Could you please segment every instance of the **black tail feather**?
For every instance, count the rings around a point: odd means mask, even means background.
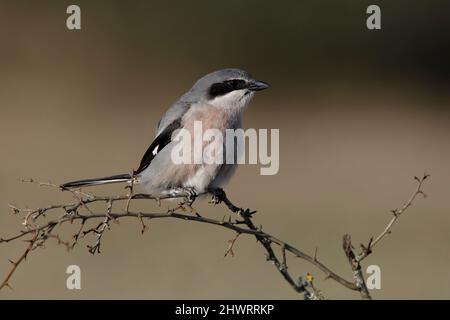
[[[119,174],[121,175],[116,175],[107,177],[90,179],[81,180],[68,182],[64,184],[61,185],[61,188],[66,189],[81,187],[93,186],[112,183],[125,182],[131,179],[131,175],[129,174]]]

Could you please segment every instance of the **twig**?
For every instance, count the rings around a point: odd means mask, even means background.
[[[360,263],[359,263],[355,254],[353,248],[351,241],[351,236],[347,233],[343,238],[343,249],[347,257],[352,269],[353,273],[354,280],[359,292],[360,292],[363,299],[371,299],[371,296],[367,287]]]
[[[408,208],[412,206],[414,201],[419,194],[426,198],[426,194],[423,192],[422,188],[424,181],[430,177],[430,175],[425,173],[420,179],[416,175],[414,178],[417,182],[416,188],[408,200],[404,204],[403,206],[398,209],[391,210],[393,216],[383,231],[376,237],[370,239],[367,246],[361,245],[362,251],[357,257],[357,260],[360,262],[372,253],[373,248],[385,237],[392,233],[391,229],[400,217]]]
[[[94,245],[92,246],[88,245],[89,252],[94,255],[96,252],[100,254],[101,241],[105,231],[110,228],[109,227],[109,222],[111,219],[112,215],[111,214],[105,218],[103,222],[98,225],[95,229],[91,229],[96,235],[96,240]]]
[[[60,240],[59,236],[51,233],[56,227],[68,222],[80,220],[81,224],[77,232],[72,237],[74,241],[70,248],[74,247],[82,237],[93,232],[96,236],[96,240],[93,246],[87,246],[92,254],[99,253],[103,235],[109,227],[109,223],[127,217],[140,219],[142,227],[141,234],[148,228],[142,219],[159,219],[166,218],[210,224],[226,228],[236,233],[235,238],[229,241],[229,246],[225,255],[234,255],[233,247],[238,237],[242,234],[253,235],[266,251],[267,260],[273,263],[277,270],[296,292],[304,294],[305,299],[314,299],[323,297],[322,293],[316,289],[312,282],[313,277],[309,273],[305,282],[301,278],[296,282],[293,276],[289,273],[286,254],[289,253],[310,263],[325,273],[326,277],[335,280],[346,288],[360,292],[363,298],[369,299],[370,295],[361,270],[361,261],[372,252],[373,247],[388,234],[400,215],[410,207],[418,194],[424,194],[421,188],[424,181],[429,175],[425,175],[422,179],[415,178],[419,183],[415,192],[405,204],[399,209],[394,210],[394,216],[384,231],[366,246],[362,246],[363,250],[361,254],[355,255],[349,234],[344,236],[343,247],[352,268],[354,278],[351,282],[334,272],[317,259],[317,247],[313,256],[311,256],[255,226],[252,220],[252,215],[257,211],[245,210],[236,206],[229,200],[223,190],[214,190],[215,204],[223,202],[230,211],[238,214],[240,218],[216,220],[202,216],[198,214],[180,213],[173,209],[166,212],[144,213],[130,211],[130,204],[132,200],[146,200],[150,199],[158,201],[170,198],[184,198],[190,195],[181,193],[156,197],[148,194],[133,194],[133,181],[129,187],[130,191],[127,195],[109,196],[99,196],[78,191],[68,190],[76,195],[77,203],[54,205],[34,210],[20,209],[11,205],[14,214],[25,214],[25,229],[19,233],[8,238],[0,238],[0,243],[6,243],[22,238],[29,234],[34,235],[27,250],[13,267],[0,289],[9,285],[8,281],[16,270],[17,266],[34,246],[43,245],[48,238],[54,238],[69,248],[68,243]],[[79,207],[84,207],[95,202],[103,202],[107,205],[104,213],[96,213],[89,210],[87,215],[79,212]],[[124,212],[120,213],[111,212],[115,201],[126,201]],[[84,230],[85,222],[93,219],[104,219],[94,228]],[[49,213],[62,210],[63,214],[55,219],[43,220]],[[273,245],[281,247],[281,258],[279,258],[273,249]],[[58,187],[49,183],[37,183],[45,186]],[[312,278],[308,282],[308,276]],[[40,224],[35,224],[39,220]]]
[[[234,256],[233,248],[235,243],[237,239],[241,233],[237,232],[234,238],[229,240],[228,243],[228,247],[224,255],[225,258],[229,253],[233,258]]]
[[[144,223],[143,219],[142,214],[143,213],[139,212],[139,216],[138,217],[141,224],[141,234],[144,234],[147,229],[148,231],[148,226]]]
[[[417,184],[416,188],[410,197],[400,209],[395,209],[391,211],[393,213],[393,217],[382,232],[375,238],[371,237],[366,245],[361,244],[361,253],[355,254],[351,241],[351,236],[348,234],[344,235],[343,240],[343,248],[352,269],[355,282],[363,299],[371,299],[371,296],[367,287],[364,276],[362,272],[361,261],[373,252],[373,248],[386,236],[391,233],[391,230],[393,226],[399,218],[408,208],[412,206],[415,199],[420,194],[426,197],[426,195],[421,189],[424,182],[429,176],[428,174],[424,174],[422,178],[414,177],[418,184]]]
[[[125,212],[127,212],[129,211],[130,203],[132,199],[134,192],[134,183],[135,179],[134,174],[134,169],[131,174],[131,179],[129,183],[130,184],[125,187],[129,189],[129,192],[128,197],[125,208]]]
[[[16,270],[22,261],[24,261],[31,250],[32,250],[35,243],[40,233],[36,231],[32,239],[30,241],[29,239],[29,244],[25,251],[22,254],[17,261],[15,261],[9,260],[13,266],[6,276],[2,283],[0,285],[0,290],[4,288],[5,287],[12,289],[12,288],[9,283],[9,281]]]

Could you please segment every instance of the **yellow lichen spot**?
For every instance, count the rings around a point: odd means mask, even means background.
[[[308,282],[313,282],[314,278],[314,276],[312,274],[308,273],[307,272],[306,279]]]

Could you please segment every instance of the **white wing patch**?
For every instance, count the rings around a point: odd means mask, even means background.
[[[159,145],[158,145],[153,149],[152,154],[155,156],[158,152]]]

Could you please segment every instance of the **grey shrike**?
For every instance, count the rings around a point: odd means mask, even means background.
[[[60,186],[64,188],[72,188],[130,181],[134,178],[151,195],[173,194],[181,190],[195,195],[207,192],[213,192],[224,186],[236,169],[236,164],[175,164],[170,157],[175,144],[173,133],[178,129],[186,129],[192,132],[195,121],[201,121],[204,130],[211,129],[217,129],[224,134],[227,129],[238,129],[242,127],[242,119],[243,111],[257,91],[263,90],[269,87],[267,83],[255,80],[250,74],[245,71],[237,69],[222,69],[206,75],[197,81],[191,89],[169,108],[157,125],[156,137],[144,155],[138,168],[133,175],[123,174],[107,177],[69,182]],[[224,144],[223,152],[226,152]]]

